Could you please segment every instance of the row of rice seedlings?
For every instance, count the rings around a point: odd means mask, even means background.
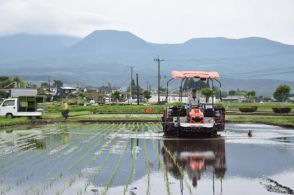
[[[120,154],[119,159],[117,161],[113,171],[107,182],[105,187],[103,191],[102,192],[103,195],[105,195],[110,187],[111,187],[114,179],[118,173],[119,170],[121,166],[121,162],[124,157],[127,150],[128,145],[130,140],[130,136],[127,140],[124,148],[122,154]]]
[[[14,162],[13,158],[15,157],[19,157],[21,156],[25,157],[27,151],[32,149],[34,147],[30,147],[30,148],[26,150],[26,144],[27,146],[31,146],[26,143],[26,140],[28,140],[36,138],[38,136],[37,134],[33,132],[33,133],[25,135],[22,135],[18,137],[13,141],[16,142],[18,147],[10,150],[9,152],[3,154],[2,152],[0,155],[0,157],[3,159],[12,159],[11,162]],[[0,148],[4,148],[8,146],[9,144],[10,148],[14,148],[10,144],[11,141],[7,140],[2,140],[0,144]],[[1,166],[0,166],[1,169],[3,167]],[[8,163],[9,165],[11,164],[9,163]]]
[[[192,194],[192,190],[191,187],[184,174],[184,172],[181,166],[177,163],[175,158],[163,143],[162,139],[160,142],[164,149],[168,154],[171,158],[173,162],[176,166],[180,172],[181,175],[183,176],[185,184],[188,189],[190,194]],[[157,123],[156,125],[155,123],[153,127],[156,132],[158,132],[162,131],[162,127],[161,124]]]
[[[161,123],[154,123],[154,128],[155,126],[154,130],[157,132],[162,132],[162,127]]]
[[[63,150],[60,150],[54,154],[54,156],[50,159],[46,158],[48,157],[46,154],[43,161],[39,161],[40,163],[42,162],[44,163],[45,161],[45,165],[41,166],[38,167],[38,169],[34,169],[32,170],[32,174],[28,175],[31,176],[33,176],[34,173],[38,172],[38,171],[43,169],[49,165],[47,164],[52,164],[58,160],[60,158],[64,157],[64,151],[65,148],[63,148]],[[74,139],[77,141],[71,141],[69,146],[73,145],[74,146],[78,143],[80,143],[80,139],[82,139],[82,137],[78,137],[78,139]],[[52,173],[54,171],[48,171],[48,173]],[[28,193],[28,189],[26,189],[25,192]],[[59,177],[63,175],[61,174],[63,173],[59,174]],[[65,147],[67,148],[69,147]],[[32,186],[31,187],[32,189]]]
[[[86,192],[87,189],[90,184],[90,182],[95,180],[95,179],[101,172],[105,167],[106,166],[108,161],[111,157],[112,156],[112,152],[109,152],[107,156],[103,159],[102,163],[97,167],[96,168],[93,175],[92,174],[91,179],[88,179],[85,184],[83,188],[83,189],[78,190],[78,194],[80,194],[84,192]],[[116,143],[119,139],[117,136],[115,139],[115,141]]]
[[[158,160],[160,164],[160,168],[164,175],[164,179],[166,187],[167,193],[168,194],[170,195],[171,194],[170,189],[168,174],[166,168],[165,168],[163,160],[160,155],[156,147],[156,145],[154,141],[154,139],[151,139],[152,144],[154,151],[156,154],[157,162]]]
[[[20,170],[24,169],[18,165],[26,165],[27,167],[27,162],[34,163],[36,163],[32,160],[36,160],[34,161],[39,162],[43,160],[44,159],[37,159],[40,157],[44,157],[43,152],[35,152],[31,155],[27,155],[27,153],[26,152],[24,157],[18,156],[17,155],[17,159],[12,159],[12,162],[9,162],[10,167],[5,167],[5,171],[14,170],[16,169],[13,167],[21,168]],[[16,153],[15,153],[16,155],[18,154]]]
[[[28,150],[16,150],[14,151],[13,151],[9,154],[7,158],[11,158],[11,162],[14,162],[13,157],[26,157],[26,151]],[[22,142],[28,139],[33,138],[32,135],[33,134],[28,134],[30,135],[24,135],[16,139],[16,141],[21,143]],[[10,165],[11,165],[11,163],[7,163]],[[36,132],[38,130],[37,128]],[[9,143],[9,141],[6,142]],[[41,131],[40,129],[39,131]]]
[[[135,163],[137,157],[136,148],[137,150],[136,146],[133,146],[131,153],[132,157],[131,162],[129,174],[124,188],[124,195],[125,195],[128,189],[128,186],[131,182],[133,178],[134,173]],[[136,135],[136,141],[138,137],[138,128],[135,129]]]
[[[6,170],[9,171],[14,170],[12,171],[18,173],[18,175],[26,169],[33,167],[36,167],[37,164],[40,164],[44,162],[44,161],[47,162],[46,160],[46,156],[45,154],[45,158],[43,154],[43,158],[41,160],[37,158],[38,157],[33,158],[30,156],[28,156],[32,159],[28,162],[30,162],[30,164],[28,164],[19,160],[17,164],[15,166],[19,169],[14,168],[14,165],[10,170]],[[3,185],[4,189],[4,191],[8,192],[14,189],[14,187],[18,186],[23,183],[23,182],[28,180],[33,174],[31,173],[29,174],[16,179],[16,184],[12,186],[9,186],[11,185],[4,187]],[[18,165],[22,164],[26,167],[24,167]],[[60,153],[62,153],[62,151],[57,152]],[[41,156],[40,154],[39,156]],[[3,191],[2,189],[1,191]]]
[[[110,134],[109,133],[113,131],[115,126],[113,124],[107,128],[104,129],[104,126],[100,127],[99,129],[103,128],[103,131],[99,133],[101,134],[100,139],[94,141],[97,143],[93,146],[89,144],[88,143],[87,148],[88,150],[84,153],[83,154],[80,158],[72,163],[67,169],[69,171],[73,170],[73,168],[77,165],[84,159],[92,152],[96,149],[95,148],[99,146],[104,139],[103,138],[106,134]],[[109,131],[110,129],[110,132]]]
[[[120,129],[119,128],[120,124],[119,126],[114,126],[112,125],[111,129],[113,130],[110,132],[111,134],[114,129],[116,129],[115,133],[117,133],[111,139],[106,141],[104,145],[97,151],[93,157],[93,158],[90,159],[88,163],[85,167],[91,167],[92,165],[101,154],[102,154],[106,147],[108,147],[111,143],[114,144],[116,143],[117,139],[116,135]],[[82,173],[80,170],[80,172],[72,176],[69,180],[66,186],[65,184],[62,189],[57,192],[58,193],[62,193],[67,189],[65,188],[70,188],[75,181],[79,178],[82,177]],[[115,139],[114,143],[112,143],[114,139]],[[79,193],[83,191],[81,189]]]
[[[31,154],[28,152],[31,152],[32,149],[29,150],[17,152],[12,154],[9,158],[12,159],[11,162],[6,162],[11,166],[5,166],[5,170],[1,173],[2,175],[6,172],[11,172],[11,171],[16,172],[19,174],[23,171],[28,167],[26,162],[32,162],[33,159],[36,159],[36,157],[41,156],[40,152],[35,152]],[[21,184],[21,180],[23,180],[28,178],[28,174],[27,176],[23,176],[23,178],[21,179],[17,179],[16,184],[16,185],[20,185]],[[23,137],[19,140],[25,141],[25,139],[29,139],[33,136],[31,134],[28,136]],[[20,166],[18,165],[24,165],[24,167]],[[39,162],[40,162],[40,160],[36,161]],[[4,178],[3,176],[2,181]],[[3,181],[0,182],[3,183]],[[10,157],[13,156],[15,157]],[[3,161],[5,160],[4,158]],[[17,168],[15,168],[16,166]],[[18,170],[16,169],[18,168]],[[13,173],[9,173],[11,174]],[[30,173],[29,175],[31,175]],[[16,159],[13,159],[14,158]]]
[[[64,174],[69,173],[81,162],[88,156],[90,152],[96,148],[101,142],[102,138],[104,134],[108,133],[109,129],[110,128],[106,128],[102,134],[100,133],[102,132],[97,133],[97,134],[94,138],[92,142],[88,142],[84,147],[80,147],[78,151],[75,151],[75,153],[82,151],[83,152],[79,159],[75,157],[79,155],[72,155],[73,159],[74,158],[72,161],[70,160],[71,163],[65,171],[66,172],[61,172]],[[51,186],[55,182],[60,178],[57,177],[53,177],[50,181],[45,184],[44,188],[46,189]],[[98,136],[101,139],[94,139]],[[86,148],[86,151],[83,151],[84,148]],[[49,178],[51,177],[49,176],[48,176]],[[84,145],[83,143],[82,145]]]
[[[192,194],[192,190],[190,184],[189,186],[189,182],[188,182],[186,177],[185,176],[183,169],[177,162],[175,158],[171,152],[164,144],[162,140],[160,141],[162,146],[163,146],[163,148],[168,155],[169,155],[172,160],[174,165],[176,166],[180,173],[182,178],[183,178],[184,181],[186,186],[188,189],[190,193],[191,194]]]
[[[53,177],[49,174],[44,178],[53,178],[51,179],[42,185],[42,191],[46,190],[53,185],[53,183],[57,181],[62,178],[62,176],[66,174],[67,173],[69,173],[74,170],[74,168],[88,156],[101,142],[106,134],[108,134],[109,130],[111,129],[113,125],[108,127],[109,128],[104,128],[105,125],[100,126],[100,129],[103,128],[103,131],[98,133],[93,137],[92,142],[87,142],[86,146],[87,148],[87,150],[79,158],[75,160],[76,155],[71,155],[72,158],[75,158],[69,161],[73,163],[69,165],[66,171],[67,172],[61,172],[60,174],[56,175],[54,168],[52,171],[48,172],[51,173],[56,176]],[[83,147],[79,147],[79,150],[75,151],[75,153],[82,151]],[[59,168],[59,165],[56,166],[55,169]],[[84,143],[80,142],[81,144],[79,145],[84,145]],[[97,135],[99,139],[97,141]],[[65,159],[63,159],[64,161],[65,163]]]
[[[63,150],[60,150],[56,153],[54,154],[55,156],[55,158],[51,159],[50,162],[49,161],[47,158],[47,155],[45,155],[43,159],[46,159],[44,160],[40,160],[36,163],[32,164],[34,165],[33,167],[38,167],[33,169],[32,168],[32,166],[26,166],[26,167],[31,169],[32,171],[28,174],[19,178],[16,179],[16,185],[14,186],[19,186],[19,185],[24,183],[24,182],[29,180],[34,174],[40,170],[44,169],[44,166],[47,166],[49,162],[51,164],[53,162],[54,162],[59,158],[63,157],[63,151],[66,148],[63,148]],[[73,142],[72,145],[75,145],[76,142]],[[43,163],[44,164],[45,161],[45,164],[45,165],[44,165],[40,165]],[[59,177],[63,175],[61,174],[59,174]],[[39,168],[38,166],[37,165],[40,164]],[[11,187],[10,191],[12,189]],[[49,170],[48,172],[50,173]],[[19,171],[18,174],[20,173]],[[78,138],[77,140],[79,140]]]
[[[106,166],[106,164],[113,154],[112,151],[109,151],[109,152],[106,158],[104,158],[102,164],[97,168],[96,169],[94,173],[91,178],[92,179],[89,179],[86,183],[84,187],[84,190],[85,192],[90,183],[90,181],[94,181],[96,178],[102,171]],[[120,140],[117,136],[115,142],[118,142]],[[82,191],[79,192],[82,193]],[[114,143],[113,145],[115,145]]]
[[[36,167],[38,164],[46,162],[45,163],[45,167],[53,161],[57,160],[58,158],[63,157],[63,153],[64,153],[63,151],[73,145],[74,146],[78,143],[81,138],[77,138],[79,139],[73,139],[69,144],[65,145],[67,147],[62,147],[62,150],[60,150],[53,154],[55,155],[50,157],[54,159],[50,161],[48,159],[48,155],[44,155],[44,152],[42,158],[43,159],[38,159],[36,164],[35,162],[31,160],[30,163],[34,165]],[[25,167],[31,167],[29,166],[25,165],[27,166]]]
[[[147,173],[147,187],[146,194],[149,195],[150,195],[150,180],[151,170],[149,160],[147,147],[145,135],[144,134],[144,139],[143,146],[145,161]]]
[[[18,167],[19,165],[24,164],[31,159],[41,155],[38,153],[33,153],[32,155],[28,155],[28,153],[32,151],[31,149],[29,150],[23,151],[23,157],[20,155],[16,155],[17,153],[16,151],[15,156],[10,162],[7,162],[7,165],[0,169],[0,174],[2,174],[8,171],[13,169],[16,165]],[[18,159],[13,159],[16,158]],[[4,161],[4,158],[3,159]]]
[[[115,137],[112,137],[112,138],[106,141],[96,153],[96,155],[93,155],[93,158],[89,159],[89,161],[86,167],[91,167],[92,165],[98,157],[102,154],[104,149],[110,145]],[[80,170],[79,172],[71,177],[66,185],[64,185],[62,189],[57,192],[58,193],[63,193],[66,189],[67,188],[71,187],[74,182],[75,182],[77,178],[80,178],[82,174]],[[111,132],[107,131],[109,133],[115,132],[118,133],[118,129],[114,127],[118,127],[112,125],[110,128]],[[71,171],[72,167],[69,167],[68,171]],[[94,147],[93,150],[95,149]],[[117,131],[114,131],[115,130]]]

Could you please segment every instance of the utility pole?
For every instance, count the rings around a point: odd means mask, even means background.
[[[160,76],[161,78],[160,73],[160,64],[163,60],[164,62],[164,59],[160,59],[159,56],[153,60],[156,62],[157,62],[158,66],[158,105],[160,102]]]
[[[147,83],[146,90],[149,90],[149,81],[148,82],[147,80],[146,85]]]
[[[50,83],[50,76],[48,76],[48,91],[49,93],[51,89],[49,88],[51,88]]]
[[[131,72],[130,77],[130,99],[132,99],[132,88],[133,74],[134,66],[130,66],[131,71],[130,74]]]
[[[137,87],[136,85],[137,89],[137,105],[139,105],[139,86],[138,77],[138,73],[136,73],[136,83]]]

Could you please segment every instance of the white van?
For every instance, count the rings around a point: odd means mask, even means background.
[[[23,117],[21,116],[32,117],[41,118],[43,114],[43,110],[41,109],[31,109],[33,110],[25,109],[20,106],[19,98],[7,98],[9,99],[4,99],[0,107],[0,116],[11,117],[11,118],[16,117]]]

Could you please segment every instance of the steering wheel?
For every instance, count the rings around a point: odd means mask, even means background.
[[[205,110],[206,106],[205,104],[201,103],[197,104],[199,105],[194,105],[190,107],[193,108],[200,108],[201,110]]]

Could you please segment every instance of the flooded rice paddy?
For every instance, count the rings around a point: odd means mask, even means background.
[[[119,124],[85,124],[51,125],[26,129],[0,130],[0,194],[107,194],[114,195],[129,194],[133,195],[150,194],[234,194],[294,194],[294,130],[265,125],[243,124],[228,124],[225,132],[220,133],[221,137],[208,139],[182,139],[164,138],[159,123],[123,123]],[[247,135],[248,130],[253,130],[253,138]]]

